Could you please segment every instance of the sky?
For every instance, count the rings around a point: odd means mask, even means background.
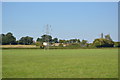
[[[38,37],[41,37],[44,33],[45,35],[45,25],[47,24],[51,25],[51,28],[50,33],[54,39],[56,37],[60,39],[78,39],[82,40],[84,39],[89,41],[87,42],[92,42],[94,39],[99,38],[100,38],[100,34],[102,33],[105,35],[110,34],[112,39],[115,41],[118,41],[118,3],[116,2],[3,2],[2,5],[2,33],[12,32],[17,39],[17,40],[24,36],[29,36],[34,38],[35,41]]]

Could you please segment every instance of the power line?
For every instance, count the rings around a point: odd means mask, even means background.
[[[45,45],[45,49],[47,49],[48,50],[50,45],[50,41],[49,43],[50,39],[49,41],[50,31],[51,25],[47,24],[45,27],[45,42],[42,44]]]

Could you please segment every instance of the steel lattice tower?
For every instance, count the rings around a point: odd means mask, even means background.
[[[45,41],[47,45],[46,44],[45,49],[47,49],[48,51],[50,44],[49,40],[50,41],[49,39],[51,27],[52,26],[48,24],[46,25],[45,26],[45,33],[46,37],[45,35]]]

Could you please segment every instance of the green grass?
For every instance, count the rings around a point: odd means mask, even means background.
[[[3,78],[117,78],[118,76],[118,49],[68,49],[54,50],[50,50],[46,51],[37,49],[9,49],[7,50],[3,50],[3,67],[2,71],[3,70],[2,74]]]

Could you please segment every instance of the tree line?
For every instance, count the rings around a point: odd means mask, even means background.
[[[35,45],[39,46],[42,45],[43,42],[49,42],[50,44],[59,43],[60,43],[60,46],[63,46],[63,44],[69,44],[68,46],[83,47],[120,47],[120,42],[114,42],[110,36],[109,34],[104,37],[102,33],[101,35],[101,38],[96,39],[92,42],[94,43],[88,43],[88,42],[87,40],[83,40],[81,41],[80,39],[76,39],[64,40],[56,38],[52,38],[52,36],[50,35],[43,35],[40,37],[36,39],[38,40],[34,41],[32,37],[28,36],[22,37],[18,40],[16,40],[16,37],[10,32],[6,33],[8,34],[0,34],[0,41],[1,45],[19,45],[17,44],[26,45]]]
[[[19,44],[24,45],[31,45],[33,42],[33,38],[28,36],[24,37],[21,37],[20,40],[16,40],[16,37],[14,36],[13,35],[11,32],[6,33],[8,34],[0,34],[0,43],[3,45],[15,45]]]

